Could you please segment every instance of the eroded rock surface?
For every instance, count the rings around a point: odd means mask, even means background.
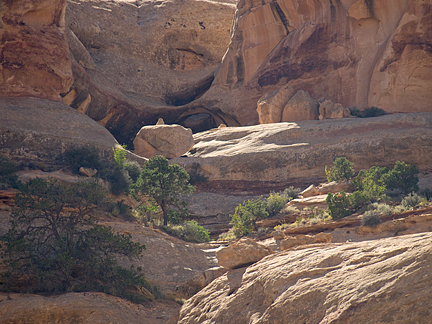
[[[207,182],[215,187],[228,189],[233,186],[242,184],[244,190],[267,189],[279,190],[290,185],[295,185],[304,188],[312,183],[325,179],[325,166],[331,166],[335,158],[342,156],[353,162],[355,170],[368,169],[373,165],[392,166],[398,160],[418,166],[421,171],[431,171],[429,162],[432,157],[432,113],[422,113],[418,114],[395,114],[372,118],[333,119],[318,121],[305,121],[294,123],[284,123],[260,125],[245,127],[231,127],[201,133],[194,135],[195,143],[193,150],[187,154],[188,158],[172,159],[189,170],[194,164],[201,174],[208,178]]]
[[[179,324],[201,323],[285,323],[288,318],[291,323],[330,323],[334,324],[339,323],[426,323],[432,321],[432,313],[430,309],[432,274],[429,269],[432,265],[432,233],[425,233],[356,243],[328,244],[317,247],[300,248],[271,255],[246,269],[230,271],[213,282],[185,303],[181,310]]]
[[[69,324],[94,324],[117,323],[125,323],[136,324],[140,323],[155,324],[166,324],[171,318],[175,318],[179,305],[173,301],[159,302],[153,302],[143,305],[133,304],[123,299],[102,293],[87,292],[89,293],[69,293],[58,296],[46,297],[38,295],[26,294],[0,294],[0,317],[3,323],[13,323],[52,324],[56,323]]]
[[[157,125],[153,126],[146,126],[142,127],[135,137],[134,144],[134,154],[148,158],[152,158],[153,156],[160,155],[170,159],[179,157],[188,152],[194,146],[194,140],[192,134],[192,130],[179,125]]]
[[[65,37],[65,18],[66,0],[16,0],[12,1],[3,1],[0,5],[0,39],[1,62],[0,73],[0,96],[5,97],[30,96],[56,100],[60,100],[60,94],[69,90],[73,82],[70,57]]]

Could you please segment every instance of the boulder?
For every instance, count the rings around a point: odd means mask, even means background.
[[[302,198],[297,198],[290,201],[287,205],[288,206],[297,208],[299,210],[303,210],[304,208],[313,207],[317,207],[323,209],[327,209],[327,204],[326,202],[327,194],[323,194],[325,195],[310,196],[312,197]]]
[[[315,235],[305,235],[289,236],[285,236],[285,237],[281,242],[281,250],[287,250],[294,247],[302,245],[310,244],[325,243],[330,243],[332,240],[332,234],[330,233],[319,233]]]
[[[94,177],[92,176],[96,175],[97,171],[96,169],[81,167],[80,166],[79,171],[80,173],[88,177]]]
[[[319,107],[318,102],[311,97],[308,92],[302,91],[304,90],[299,90],[287,103],[283,109],[281,122],[290,122],[306,120],[314,120],[318,119],[319,115],[318,108]]]
[[[325,100],[325,101],[319,104],[319,118],[320,120],[325,119],[331,119],[342,118],[350,116],[350,112],[349,109],[345,108],[340,104],[338,103],[334,103],[330,100]]]
[[[283,232],[279,230],[275,230],[277,231],[273,231],[272,234],[273,238],[276,240],[280,240],[284,239],[285,236]]]
[[[154,126],[146,126],[142,127],[135,137],[134,144],[134,153],[143,157],[150,158],[157,155],[161,155],[170,159],[181,156],[190,150],[193,146],[194,142],[191,129],[185,128],[179,125],[158,125]]]
[[[340,182],[332,181],[332,182],[320,184],[319,186],[311,185],[306,189],[301,192],[300,195],[304,198],[312,197],[314,196],[325,195],[329,193],[337,193],[341,191],[343,191],[347,193],[353,192],[354,188],[354,187],[351,182],[346,181]]]
[[[265,94],[258,100],[257,105],[257,111],[259,119],[259,124],[276,123],[281,122],[282,116],[282,112],[284,108],[287,103],[294,95],[294,91],[289,87],[281,87],[281,88]]]
[[[166,324],[171,318],[175,318],[180,307],[175,301],[149,302],[142,304],[134,304],[123,299],[102,293],[90,292],[83,293],[69,293],[56,296],[45,296],[30,294],[4,293],[0,294],[1,308],[0,306],[2,323],[17,323],[50,324],[58,323],[67,324],[90,324],[123,323],[136,324],[140,323],[155,324]]]
[[[243,238],[237,242],[219,250],[215,253],[218,260],[218,265],[223,267],[232,269],[246,266],[256,262],[260,260],[266,256],[273,253],[272,249],[256,242],[255,240],[247,238]]]
[[[73,82],[71,66],[71,61],[65,36],[65,20],[66,0],[15,0],[1,3],[0,14],[2,18],[0,25],[0,35],[2,39],[0,46],[0,52],[2,53],[0,75],[0,97],[19,97],[28,96],[44,98],[54,100],[60,100],[60,94],[68,91]]]
[[[354,243],[336,244],[332,243],[290,250],[271,255],[247,268],[230,271],[214,281],[182,305],[178,324],[207,323],[235,323],[239,324],[254,323],[335,323],[399,323],[403,324],[432,322],[432,315],[430,308],[432,277],[432,232]]]

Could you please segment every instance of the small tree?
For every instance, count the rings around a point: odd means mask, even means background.
[[[403,162],[397,161],[393,169],[388,172],[382,176],[382,182],[386,185],[388,189],[400,189],[405,195],[413,191],[417,191],[419,189],[417,184],[419,180],[418,176],[419,172],[417,166],[412,166]]]
[[[55,293],[71,291],[100,291],[138,301],[142,300],[138,295],[128,292],[128,286],[133,285],[140,287],[146,284],[143,277],[136,269],[124,269],[117,265],[116,257],[120,254],[131,259],[138,258],[145,247],[130,240],[130,236],[114,233],[111,228],[98,225],[92,210],[104,205],[106,192],[95,182],[77,184],[73,186],[64,186],[54,181],[36,179],[19,189],[22,191],[15,198],[16,209],[11,216],[11,228],[2,239],[7,242],[6,262],[11,270],[2,275],[4,284],[3,289],[15,291],[51,292]]]
[[[143,169],[137,181],[132,187],[135,194],[139,193],[150,196],[162,210],[164,219],[164,225],[168,224],[170,218],[174,223],[178,223],[179,219],[189,214],[185,202],[178,198],[179,194],[192,194],[195,188],[189,182],[190,178],[187,172],[177,164],[168,164],[168,160],[161,156],[156,156],[145,162]]]
[[[355,172],[353,168],[353,163],[344,157],[339,157],[334,161],[333,166],[330,170],[327,170],[327,167],[325,167],[325,171],[327,178],[328,182],[335,181],[345,180],[349,180],[353,178],[355,174]]]
[[[256,222],[262,219],[265,219],[269,217],[268,206],[267,202],[261,199],[257,199],[255,200],[249,200],[239,205],[235,209],[235,213],[229,216],[232,218],[231,222],[233,225],[234,233],[237,237],[246,235],[252,232],[257,230]]]

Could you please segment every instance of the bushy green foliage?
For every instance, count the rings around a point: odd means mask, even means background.
[[[395,213],[395,209],[391,206],[383,203],[373,203],[371,206],[372,210],[376,210],[380,215],[385,216],[389,216]]]
[[[202,243],[210,241],[209,231],[200,226],[196,221],[192,220],[190,221],[184,221],[183,225],[170,225],[162,227],[171,235],[178,237],[186,241],[198,243]]]
[[[373,211],[369,210],[371,211],[366,211],[365,214],[362,215],[361,221],[361,225],[364,226],[375,226],[381,224],[380,215],[377,211]]]
[[[136,182],[142,170],[142,169],[138,162],[134,161],[129,161],[127,159],[124,165],[124,169],[128,172],[129,177],[131,178],[133,182]]]
[[[113,148],[113,151],[114,161],[116,165],[119,169],[124,169],[125,164],[126,160],[126,156],[125,145],[123,145],[121,149],[120,147]]]
[[[102,167],[102,162],[100,158],[100,154],[99,150],[95,147],[81,146],[83,147],[71,148],[67,149],[63,154],[61,158],[64,164],[70,167],[74,173],[78,174],[80,167],[90,168],[100,170]]]
[[[16,174],[18,170],[18,166],[13,162],[5,156],[1,155],[0,156],[0,185],[3,184],[7,187],[10,187],[17,188],[19,184],[18,182],[18,178]]]
[[[129,286],[144,287],[146,283],[139,269],[124,269],[117,264],[116,257],[120,255],[133,259],[139,258],[145,246],[132,242],[130,236],[114,233],[112,228],[98,225],[93,212],[96,207],[106,205],[106,193],[96,182],[82,183],[66,187],[54,181],[35,179],[19,189],[22,191],[15,198],[16,209],[11,216],[11,228],[2,239],[7,242],[7,264],[11,269],[3,275],[3,289],[21,292],[25,291],[58,293],[72,291],[100,291],[140,302],[145,299],[144,295],[129,292]]]
[[[168,224],[169,219],[173,222],[178,222],[180,218],[188,216],[188,212],[186,203],[177,197],[180,194],[191,194],[195,188],[189,182],[189,176],[187,172],[177,164],[169,164],[167,159],[161,156],[155,156],[145,162],[143,169],[135,184],[130,187],[135,197],[139,194],[149,195],[162,210],[164,217],[164,225]]]
[[[353,163],[344,157],[337,157],[333,164],[333,167],[329,170],[328,171],[326,166],[325,168],[325,172],[327,177],[328,182],[335,181],[349,180],[353,178],[355,174],[355,172],[353,168]]]
[[[386,191],[386,187],[381,179],[383,175],[388,172],[388,168],[373,166],[367,171],[361,170],[357,176],[353,181],[353,184],[357,187],[356,191],[361,192],[367,198],[368,202],[372,203],[386,199],[384,192]]]
[[[270,193],[269,197],[266,200],[267,207],[266,208],[269,215],[269,217],[271,217],[279,213],[285,206],[288,201],[288,199],[282,195],[281,195],[277,193]]]
[[[401,204],[403,207],[408,208],[414,208],[420,205],[421,202],[425,200],[424,198],[420,196],[413,192],[413,193],[408,194],[407,196],[402,199]]]
[[[350,112],[352,116],[354,116],[362,118],[376,117],[381,116],[386,114],[386,112],[384,110],[373,106],[373,107],[366,108],[363,110],[358,109],[360,108],[354,107],[349,107]]]
[[[335,194],[329,193],[326,199],[326,200],[329,210],[329,212],[333,219],[339,219],[348,216],[352,214],[351,209],[351,202],[349,198],[344,191]]]
[[[268,209],[268,204],[261,197],[260,199],[250,200],[239,205],[235,209],[235,213],[232,215],[230,215],[233,226],[234,232],[237,237],[242,236],[249,234],[253,231],[257,231],[256,222],[269,217]]]
[[[299,188],[294,188],[292,185],[284,190],[282,195],[287,201],[298,198],[299,195],[302,190]]]
[[[409,192],[416,191],[419,189],[417,184],[419,180],[418,176],[419,172],[418,168],[416,166],[412,166],[403,162],[397,161],[393,169],[382,175],[382,182],[386,185],[387,189],[400,189],[404,194],[408,194]]]

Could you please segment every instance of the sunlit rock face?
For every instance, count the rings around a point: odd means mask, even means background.
[[[341,104],[345,107],[356,106],[361,108],[375,105],[389,112],[418,112],[431,110],[432,88],[432,56],[431,50],[432,38],[432,5],[429,1],[409,0],[348,0],[336,1],[328,0],[306,1],[283,0],[275,1],[261,1],[241,0],[238,4],[230,46],[207,96],[218,95],[224,91],[231,94],[229,112],[236,116],[241,124],[256,123],[258,118],[253,109],[261,94],[289,85],[295,90],[308,91],[313,98],[320,101],[328,99]]]
[[[60,100],[60,93],[68,91],[73,82],[70,57],[68,47],[65,38],[64,18],[66,5],[66,0],[5,0],[0,3],[0,49],[1,53],[0,80],[0,96],[6,97],[29,96],[44,98],[54,100]]]

